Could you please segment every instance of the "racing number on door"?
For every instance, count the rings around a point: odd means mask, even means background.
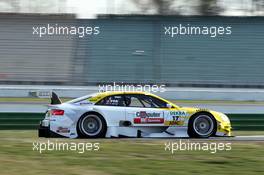
[[[187,116],[187,113],[184,111],[169,111],[168,114],[167,119],[166,117],[165,125],[169,125],[167,126],[174,125],[184,125],[184,122]]]

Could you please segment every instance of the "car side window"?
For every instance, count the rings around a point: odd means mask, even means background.
[[[145,95],[137,94],[133,94],[131,95],[125,95],[125,102],[127,107],[134,107],[151,108],[165,108],[167,107],[167,103],[161,100],[154,97]]]
[[[126,95],[125,98],[125,102],[127,107],[145,107],[141,100],[140,100],[138,95]]]
[[[111,95],[113,96],[108,96],[104,98],[97,103],[95,104],[98,105],[113,106],[125,106],[125,104],[123,95]]]
[[[145,99],[149,99],[153,105],[158,107],[159,108],[167,108],[167,103],[162,100],[159,99],[151,96],[146,96],[149,97]]]

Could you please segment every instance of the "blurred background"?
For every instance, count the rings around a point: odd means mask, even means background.
[[[164,84],[168,87],[215,87],[264,88],[264,51],[263,47],[264,39],[263,30],[264,0],[258,0],[135,0],[115,0],[111,1],[103,0],[48,0],[44,1],[40,0],[0,0],[0,85],[68,85],[89,86],[104,83],[119,82],[145,84]],[[228,36],[220,36],[216,38],[205,37],[200,35],[169,38],[164,35],[164,26],[181,24],[200,26],[232,26],[232,34]],[[59,36],[39,37],[32,34],[32,26],[46,26],[48,23],[66,26],[72,25],[77,26],[100,26],[100,35],[81,38],[74,36]]]
[[[250,175],[263,174],[264,107],[264,0],[0,0],[0,175],[7,175],[88,174],[104,175],[109,174],[153,174],[163,175],[173,174],[213,174],[245,174]],[[39,121],[43,119],[49,103],[51,91],[55,91],[64,101],[98,91],[98,85],[114,83],[140,85],[165,85],[165,92],[157,94],[181,106],[187,106],[213,110],[225,113],[231,119],[233,138],[212,138],[204,140],[190,140],[190,142],[232,142],[232,150],[218,152],[214,154],[202,151],[179,151],[173,155],[163,149],[167,141],[162,139],[125,139],[69,140],[59,139],[60,142],[99,142],[103,149],[82,154],[69,151],[62,152],[56,151],[40,154],[32,149],[32,143],[49,141],[38,138],[37,131]],[[202,35],[186,35],[171,37],[164,34],[164,27],[180,25],[178,24],[196,26],[232,26],[232,34],[213,37]],[[98,26],[101,34],[85,36],[81,38],[76,35],[46,35],[41,37],[33,34],[33,27],[47,26],[48,24],[62,26]],[[58,139],[48,139],[57,143]],[[171,144],[180,140],[174,139]]]
[[[67,99],[79,97],[99,90],[99,85],[116,83],[138,85],[165,85],[165,92],[155,93],[180,105],[211,109],[229,114],[236,114],[241,118],[231,117],[232,122],[235,129],[256,129],[260,130],[264,128],[263,106],[264,96],[264,51],[263,47],[264,41],[264,0],[104,0],[0,0],[0,111],[4,118],[0,124],[0,128],[36,128],[38,122],[43,116],[51,91],[57,92],[59,96]],[[215,26],[231,27],[232,35],[220,35],[213,37],[202,35],[184,35],[173,37],[165,35],[164,27],[180,26],[179,25],[188,26],[210,27]],[[45,35],[41,37],[34,34],[34,27],[47,27],[48,24],[52,26],[99,27],[100,34],[81,37],[77,35]],[[6,117],[10,112],[14,114],[15,120]],[[33,120],[25,120],[26,116],[32,116]],[[249,122],[247,114],[252,115]],[[36,113],[40,113],[37,117]]]

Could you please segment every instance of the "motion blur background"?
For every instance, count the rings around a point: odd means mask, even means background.
[[[125,84],[166,85],[165,92],[157,94],[180,105],[211,109],[228,114],[237,114],[231,120],[235,129],[250,129],[261,130],[264,126],[263,106],[264,96],[264,51],[263,47],[264,39],[264,0],[258,0],[99,0],[4,0],[0,0],[0,110],[2,116],[0,128],[35,128],[45,112],[48,99],[42,101],[35,97],[49,98],[50,92],[55,91],[60,97],[74,98],[98,91],[98,85],[117,83]],[[211,27],[215,26],[232,27],[232,35],[220,35],[213,37],[202,35],[184,35],[173,37],[165,35],[165,27],[180,25],[187,26]],[[83,38],[76,35],[46,35],[41,37],[35,34],[33,28],[43,26],[47,27],[48,24],[52,26],[99,27],[100,33],[96,35],[87,35]],[[251,114],[250,122],[247,115]],[[27,117],[31,115],[32,121]],[[188,100],[180,102],[176,100]],[[10,112],[16,114],[5,114]]]
[[[263,174],[264,107],[264,33],[264,0],[0,0],[0,175],[34,175],[61,174],[65,175],[90,174],[103,175],[110,174],[145,175],[192,174],[217,174],[250,175]],[[165,139],[97,139],[73,140],[57,139],[61,142],[100,142],[100,151],[81,154],[68,151],[63,152],[57,151],[41,153],[32,150],[32,142],[58,141],[50,138],[38,138],[37,129],[47,110],[50,92],[55,91],[63,101],[97,91],[99,85],[114,83],[129,84],[166,85],[166,91],[158,94],[178,105],[210,109],[227,114],[231,121],[234,138],[212,138],[204,140],[184,140],[190,142],[232,142],[232,150],[218,152],[214,154],[202,151],[179,151],[174,155],[164,150]],[[179,24],[197,26],[232,26],[232,34],[214,37],[199,35],[170,37],[164,34],[164,26],[178,26]],[[81,38],[75,35],[50,35],[41,37],[33,34],[33,27],[46,26],[49,24],[63,26],[100,26],[100,34]],[[172,139],[174,143],[180,140]]]
[[[264,25],[264,0],[176,0],[172,1],[166,0],[116,0],[112,1],[102,0],[75,1],[71,0],[48,0],[44,1],[38,0],[34,1],[26,0],[0,0],[0,84],[25,85],[95,85],[99,83],[124,82],[131,83],[164,84],[168,86],[201,87],[221,87],[264,88],[264,82],[264,51],[263,47],[264,39],[263,31]],[[164,25],[177,25],[181,23],[202,26],[232,26],[232,34],[228,36],[220,36],[215,38],[200,36],[202,35],[171,38],[164,35]],[[94,25],[100,27],[100,35],[95,37],[59,36],[39,37],[32,34],[32,26],[45,25],[50,23],[65,26],[89,26]]]

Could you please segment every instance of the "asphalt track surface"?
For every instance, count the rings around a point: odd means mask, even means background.
[[[188,140],[193,142],[194,141],[257,141],[264,142],[264,135],[251,135],[249,136],[238,136],[224,137],[218,136],[220,137],[201,138],[197,138],[181,137],[164,137],[152,138],[148,137],[144,138],[104,138],[102,139],[120,140],[131,140],[140,141],[157,140],[165,140],[172,141],[183,140]],[[47,139],[49,139],[48,137]]]
[[[250,136],[239,136],[223,137],[219,137],[201,138],[200,139],[198,138],[180,137],[178,137],[172,138],[174,137],[166,138],[116,138],[114,139],[128,140],[132,140],[130,139],[142,141],[153,140],[166,140],[170,141],[177,140],[181,140],[198,141],[257,141],[264,142],[264,135],[252,135]]]
[[[181,103],[176,105],[187,107],[194,107],[206,109],[209,109],[225,113],[230,113],[237,114],[235,113],[242,114],[240,113],[247,114],[264,114],[264,109],[263,104],[227,104],[223,103],[219,104],[196,104],[185,103]],[[0,105],[0,112],[25,112],[40,113],[44,113],[47,109],[47,105],[40,103],[33,103],[35,104],[29,103],[11,103],[1,102]]]
[[[10,112],[19,113],[17,112],[21,113],[22,111],[22,113],[26,112],[33,113],[45,113],[45,112],[47,109],[47,105],[41,104],[35,104],[19,103],[0,103],[0,112]]]

